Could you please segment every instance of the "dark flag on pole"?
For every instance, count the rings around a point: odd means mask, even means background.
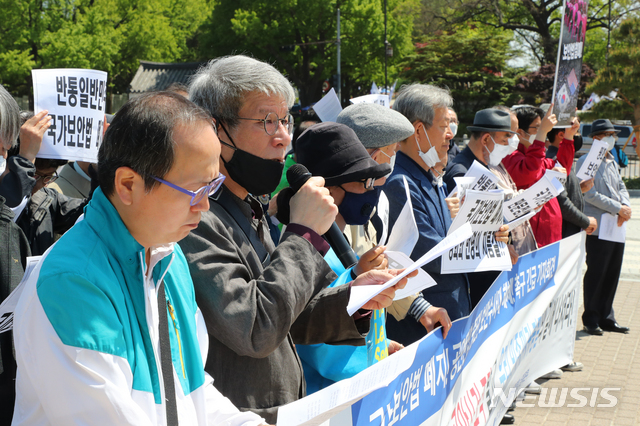
[[[558,127],[570,127],[571,118],[575,116],[579,93],[583,50],[588,17],[587,12],[588,0],[564,0],[564,11],[561,29],[552,101],[554,105],[554,112],[558,120]]]

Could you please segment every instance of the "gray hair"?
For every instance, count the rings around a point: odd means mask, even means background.
[[[450,94],[449,90],[435,86],[416,83],[402,86],[396,98],[393,109],[404,115],[412,124],[420,120],[428,129],[432,126],[435,115],[435,110],[442,107],[449,108],[453,106],[453,99]]]
[[[244,97],[251,92],[263,93],[269,96],[275,95],[283,97],[290,109],[295,100],[295,92],[289,81],[274,67],[264,62],[242,55],[219,57],[212,60],[194,75],[191,82],[189,92],[189,99],[210,112],[215,119],[224,121],[226,125],[232,128],[238,124],[238,114],[244,103]]]
[[[0,143],[9,144],[13,148],[16,144],[20,129],[20,110],[16,101],[2,85],[0,85]]]

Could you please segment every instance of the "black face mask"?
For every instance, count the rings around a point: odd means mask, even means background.
[[[374,208],[377,206],[381,191],[381,187],[377,187],[362,194],[358,194],[345,191],[345,196],[338,208],[340,213],[347,224],[352,225],[363,225],[370,219]]]
[[[582,147],[583,143],[583,139],[581,135],[577,134],[575,135],[574,136],[574,144],[575,150],[576,152],[580,150]]]
[[[233,146],[221,140],[219,141],[223,144],[234,150],[231,160],[227,162],[221,157],[230,178],[237,183],[254,196],[259,196],[272,193],[277,187],[281,179],[285,163],[277,161],[264,159],[238,148],[224,126],[220,122],[220,125],[229,138]]]

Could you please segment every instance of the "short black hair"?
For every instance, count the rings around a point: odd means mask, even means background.
[[[567,130],[564,128],[553,128],[547,135],[548,140],[552,143],[553,143],[555,139],[560,132],[564,132]]]
[[[121,167],[130,167],[144,179],[146,190],[151,190],[157,183],[152,176],[163,177],[171,170],[175,157],[173,134],[178,126],[205,122],[213,126],[213,122],[209,113],[181,95],[167,91],[144,94],[130,100],[120,109],[107,130],[98,154],[98,180],[104,193],[108,196],[113,194],[115,187],[114,183],[116,170]]]
[[[518,124],[519,128],[525,131],[529,130],[530,126],[535,120],[538,117],[542,119],[544,116],[544,111],[540,108],[527,106],[525,107],[516,108],[514,111],[518,119]]]

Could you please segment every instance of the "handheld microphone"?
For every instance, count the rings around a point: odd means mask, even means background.
[[[328,231],[323,235],[336,254],[343,265],[347,269],[357,263],[358,259],[342,233],[335,222],[334,222]],[[310,179],[312,175],[304,165],[300,164],[296,164],[287,170],[287,179],[294,194]],[[280,204],[278,208],[280,211]]]

